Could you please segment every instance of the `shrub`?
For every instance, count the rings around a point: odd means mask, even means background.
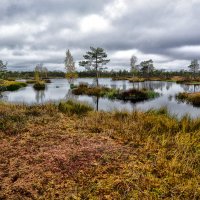
[[[129,89],[131,90],[124,91],[119,94],[117,98],[123,100],[128,101],[126,100],[135,101],[140,101],[145,100],[156,97],[158,94],[153,91],[144,89],[140,90],[136,89]]]
[[[96,96],[104,96],[109,92],[112,90],[113,89],[111,89],[104,87],[88,87],[88,85],[84,84],[80,84],[77,88],[73,89],[73,94],[77,95],[81,95]]]
[[[65,113],[68,114],[72,114],[83,115],[88,113],[88,112],[93,110],[94,109],[90,106],[86,104],[72,101],[73,100],[69,100],[66,102],[60,102],[58,107],[60,111]]]
[[[45,90],[45,82],[41,81],[37,82],[36,82],[33,87],[34,87],[35,90]]]

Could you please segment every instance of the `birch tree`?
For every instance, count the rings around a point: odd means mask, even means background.
[[[194,76],[198,73],[199,69],[200,69],[199,64],[197,59],[193,59],[195,60],[192,60],[190,65],[188,67],[193,74]]]
[[[7,69],[7,61],[5,64],[1,59],[0,61],[0,79],[3,79],[5,76]]]
[[[72,55],[69,49],[66,53],[65,61],[66,77],[67,78],[69,83],[71,84],[69,85],[73,84],[74,81],[77,77],[75,66],[75,63]]]

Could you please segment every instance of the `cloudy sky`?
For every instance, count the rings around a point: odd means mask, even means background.
[[[200,59],[200,0],[96,0],[1,0],[0,5],[0,59],[8,62],[8,69],[13,70],[32,70],[36,63],[42,62],[51,70],[63,70],[65,53],[66,49],[70,49],[74,57],[78,69],[78,62],[86,50],[91,46],[105,48],[111,61],[108,65],[111,69],[128,69],[130,57],[134,54],[138,57],[138,62],[148,59],[153,59],[157,68],[162,68],[171,70],[182,69],[189,64],[190,60],[195,58]]]

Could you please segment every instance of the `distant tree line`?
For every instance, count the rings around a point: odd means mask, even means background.
[[[166,77],[179,76],[183,76],[185,77],[193,75],[193,73],[189,71],[184,70],[178,71],[169,71],[171,72],[160,70],[154,70],[151,74],[151,76]],[[132,76],[132,72],[125,70],[113,71],[115,70],[107,71],[105,70],[100,72],[100,77],[108,78],[109,77],[130,77]],[[6,76],[9,78],[18,78],[27,79],[34,78],[34,71],[25,71],[21,72],[17,71],[7,71]],[[77,71],[78,77],[82,78],[91,77],[96,77],[96,73],[94,70],[91,70],[87,71]],[[64,78],[66,77],[66,73],[62,71],[48,71],[48,77],[51,78]],[[138,72],[137,75],[142,77],[143,75],[143,73],[142,72]],[[197,75],[195,76],[200,76],[200,72],[199,72],[195,74]]]
[[[22,72],[16,71],[7,71],[6,76],[9,78],[18,78],[27,79],[31,79],[35,77],[35,71],[20,71]],[[47,74],[48,78],[65,78],[65,73],[61,71],[48,71]]]

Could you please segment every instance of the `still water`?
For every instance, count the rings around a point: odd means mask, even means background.
[[[142,110],[157,109],[164,106],[167,107],[170,113],[179,117],[188,114],[192,117],[200,117],[200,108],[190,105],[185,103],[179,102],[175,99],[175,95],[180,92],[184,91],[189,92],[200,91],[200,86],[194,86],[182,85],[170,82],[155,81],[139,83],[131,83],[128,81],[113,81],[108,78],[99,80],[100,84],[109,87],[126,90],[132,88],[145,88],[152,89],[160,94],[158,98],[151,100],[141,102],[137,103],[125,102],[117,100],[110,100],[105,98],[101,98],[84,96],[74,96],[71,92],[70,87],[66,79],[53,79],[51,83],[47,84],[47,87],[45,91],[36,91],[33,89],[33,85],[29,85],[26,87],[14,92],[4,92],[0,94],[1,100],[14,103],[39,104],[44,103],[50,101],[56,101],[70,99],[74,99],[86,102],[90,104],[96,108],[98,104],[98,109],[107,111],[118,110],[127,110],[131,111],[136,110]],[[75,84],[82,82],[92,84],[94,83],[94,80],[90,78],[80,78],[76,80]]]

